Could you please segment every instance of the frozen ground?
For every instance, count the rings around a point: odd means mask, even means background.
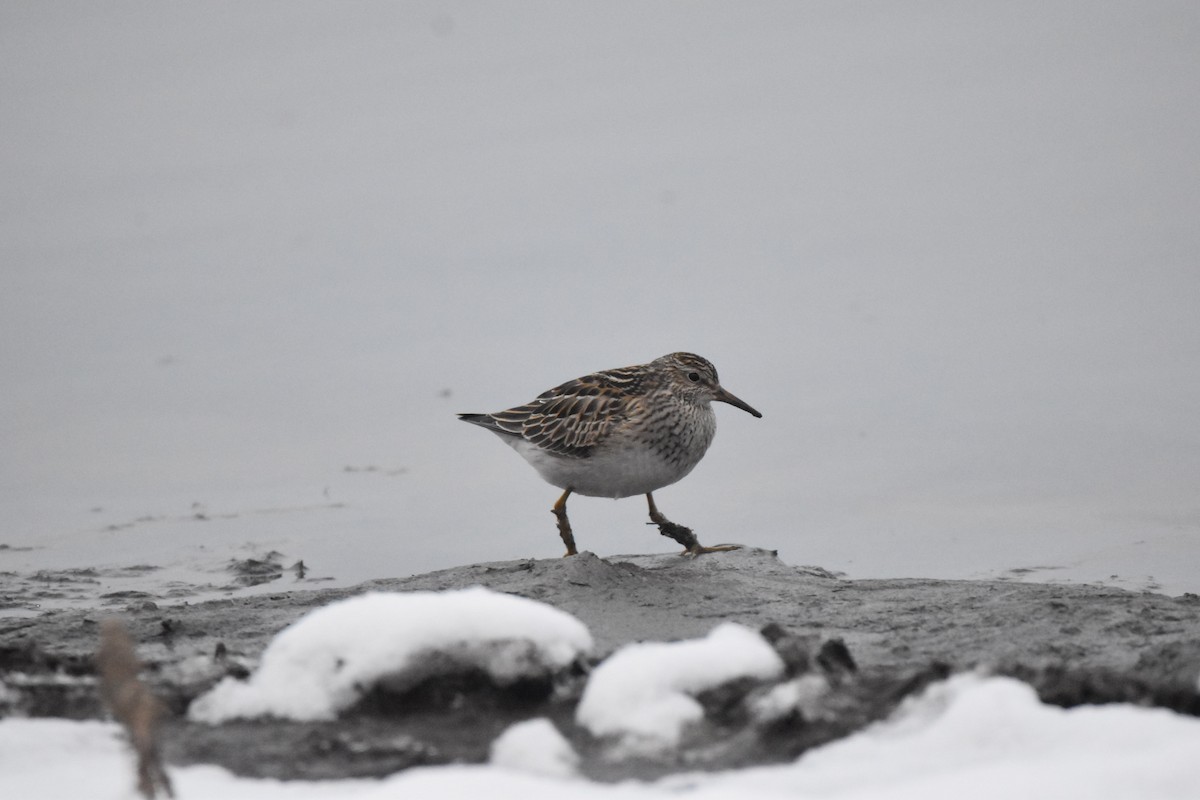
[[[1190,3],[619,3],[145,3],[89,5],[28,1],[0,8],[0,375],[0,579],[45,607],[136,590],[167,598],[230,592],[227,562],[276,552],[338,585],[477,561],[557,555],[549,488],[513,454],[452,415],[503,408],[584,372],[690,349],[712,358],[729,388],[765,413],[761,421],[719,411],[722,429],[704,466],[658,499],[664,511],[710,541],[741,540],[856,577],[901,576],[1099,581],[1178,594],[1197,585],[1200,363],[1200,226],[1200,11]],[[639,503],[580,499],[571,509],[581,547],[605,554],[662,549]]]
[[[1200,600],[1102,587],[1008,582],[838,579],[818,570],[789,567],[767,551],[745,550],[702,559],[656,556],[556,558],[477,564],[350,589],[302,591],[173,606],[134,602],[119,610],[146,665],[143,675],[171,711],[163,726],[162,753],[181,786],[202,778],[236,791],[337,792],[343,780],[368,777],[460,793],[493,780],[499,793],[563,790],[545,777],[572,777],[571,793],[652,796],[671,790],[706,796],[791,792],[799,796],[870,796],[886,789],[896,796],[957,797],[972,779],[1003,795],[1124,797],[1134,781],[1141,797],[1181,797],[1194,790],[1192,761],[1178,755],[1196,744],[1200,706]],[[83,722],[104,717],[94,684],[97,625],[103,609],[59,610],[0,624],[0,791],[5,796],[54,797],[81,790],[75,774],[43,756],[72,742],[70,763],[104,774],[115,797],[133,769],[111,741],[114,730]]]
[[[392,583],[397,593],[370,592],[339,600],[339,589],[163,609],[137,607],[124,613],[150,669],[143,671],[172,706],[191,695],[194,721],[170,719],[164,749],[177,796],[238,798],[449,797],[774,798],[1065,798],[1173,800],[1194,797],[1200,722],[1194,714],[1200,697],[1197,601],[1106,588],[970,582],[846,581],[783,565],[766,552],[748,551],[699,560],[658,557],[606,562],[586,552],[574,558],[472,565]],[[115,725],[79,719],[96,706],[80,654],[94,648],[94,612],[63,611],[0,629],[0,796],[35,800],[133,797],[132,760]],[[539,698],[513,705],[493,694],[528,667],[553,675]],[[46,700],[62,691],[73,719],[22,718],[11,711]],[[226,678],[208,693],[197,676],[237,661],[256,664],[249,678]],[[490,690],[447,681],[449,660],[490,674]],[[834,633],[854,656],[826,663],[814,644]],[[425,702],[440,690],[410,691],[421,675],[456,688],[431,708]],[[600,662],[585,670],[580,660],[591,645],[593,629]],[[213,723],[249,711],[262,719]],[[1030,684],[998,675],[997,670],[1024,673]],[[772,619],[776,633],[754,631]]]

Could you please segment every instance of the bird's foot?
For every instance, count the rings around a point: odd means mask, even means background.
[[[685,548],[681,555],[697,556],[702,554],[720,552],[726,552],[741,549],[741,545],[725,544],[713,546],[702,546],[693,531],[689,528],[660,517],[660,519],[647,524],[658,525],[660,534],[674,540]]]
[[[672,539],[684,547],[689,551],[701,547],[697,538],[690,528],[670,521],[661,516],[647,524],[656,525],[661,535]]]
[[[726,544],[709,547],[701,545],[693,531],[687,527],[673,522],[666,518],[658,509],[651,494],[647,494],[649,513],[652,525],[656,525],[659,529],[660,534],[674,540],[685,548],[681,555],[697,556],[701,554],[717,552],[725,552],[740,549],[740,545],[732,545]]]
[[[702,546],[697,542],[696,546],[683,551],[680,555],[687,555],[696,556],[707,553],[728,552],[742,549],[742,545],[730,544],[723,544],[711,546]]]

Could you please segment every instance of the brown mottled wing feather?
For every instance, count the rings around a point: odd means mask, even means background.
[[[546,451],[569,457],[584,457],[628,417],[628,398],[638,394],[642,381],[638,368],[624,368],[589,375],[563,384],[547,391],[530,403],[490,415],[497,429],[510,434],[521,436]]]

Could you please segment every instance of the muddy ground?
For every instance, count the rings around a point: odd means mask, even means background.
[[[1200,595],[1172,597],[1099,586],[939,580],[845,580],[818,568],[786,566],[770,551],[749,549],[694,558],[652,555],[509,561],[460,567],[402,579],[374,581],[351,589],[305,590],[191,604],[133,596],[125,607],[54,611],[30,618],[0,618],[0,713],[91,718],[106,715],[96,695],[94,657],[100,619],[118,614],[134,636],[149,681],[171,710],[163,743],[168,763],[217,763],[245,775],[304,778],[384,775],[410,766],[486,760],[490,742],[512,722],[539,715],[553,719],[583,757],[582,772],[598,779],[656,776],[679,770],[728,768],[792,759],[810,747],[844,736],[888,714],[905,696],[952,672],[979,668],[1031,682],[1045,701],[1062,705],[1119,701],[1161,706],[1200,716]],[[364,591],[441,590],[473,585],[533,598],[572,613],[589,626],[598,645],[592,661],[549,681],[499,689],[481,675],[458,675],[424,685],[400,697],[376,692],[336,722],[306,723],[264,720],[209,726],[186,721],[189,702],[225,675],[245,676],[274,634],[313,608]],[[795,674],[821,675],[831,688],[816,707],[767,722],[747,713],[748,701],[766,688],[745,683],[728,686],[700,697],[708,715],[675,752],[649,758],[620,758],[573,724],[573,709],[590,666],[628,641],[696,638],[726,619],[765,631]]]

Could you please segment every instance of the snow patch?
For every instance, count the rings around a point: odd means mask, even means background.
[[[490,763],[495,766],[518,771],[554,777],[566,778],[575,776],[580,759],[568,741],[548,719],[536,718],[512,725],[497,738],[491,746]]]
[[[781,719],[795,712],[799,712],[805,720],[811,721],[832,716],[822,706],[822,702],[829,693],[830,686],[828,681],[823,675],[809,674],[775,686],[751,704],[751,709],[757,719],[764,722],[769,722]]]
[[[343,600],[310,613],[277,635],[264,651],[259,669],[247,682],[227,678],[193,703],[188,714],[194,720],[210,723],[268,715],[299,720],[332,719],[377,684],[400,691],[436,674],[473,669],[484,670],[501,686],[522,678],[541,676],[565,667],[593,647],[587,628],[571,615],[536,601],[478,588],[441,592],[371,593]]]
[[[962,797],[1007,799],[1015,797],[1172,798],[1180,800],[1195,796],[1194,748],[1200,743],[1200,720],[1163,709],[1146,709],[1124,704],[1062,708],[1041,703],[1032,687],[1013,679],[964,674],[933,685],[917,696],[908,698],[891,718],[846,738],[807,752],[791,766],[758,768],[719,775],[706,786],[716,797],[733,788],[747,796],[779,794],[816,798],[909,800]],[[663,786],[680,786],[683,777],[664,779]]]
[[[590,678],[576,712],[576,721],[598,736],[618,736],[630,742],[658,749],[676,746],[686,725],[703,719],[703,709],[692,695],[739,678],[773,679],[783,672],[784,664],[773,648],[758,633],[735,623],[723,623],[702,639],[668,643],[638,643],[623,647],[599,665]]]

